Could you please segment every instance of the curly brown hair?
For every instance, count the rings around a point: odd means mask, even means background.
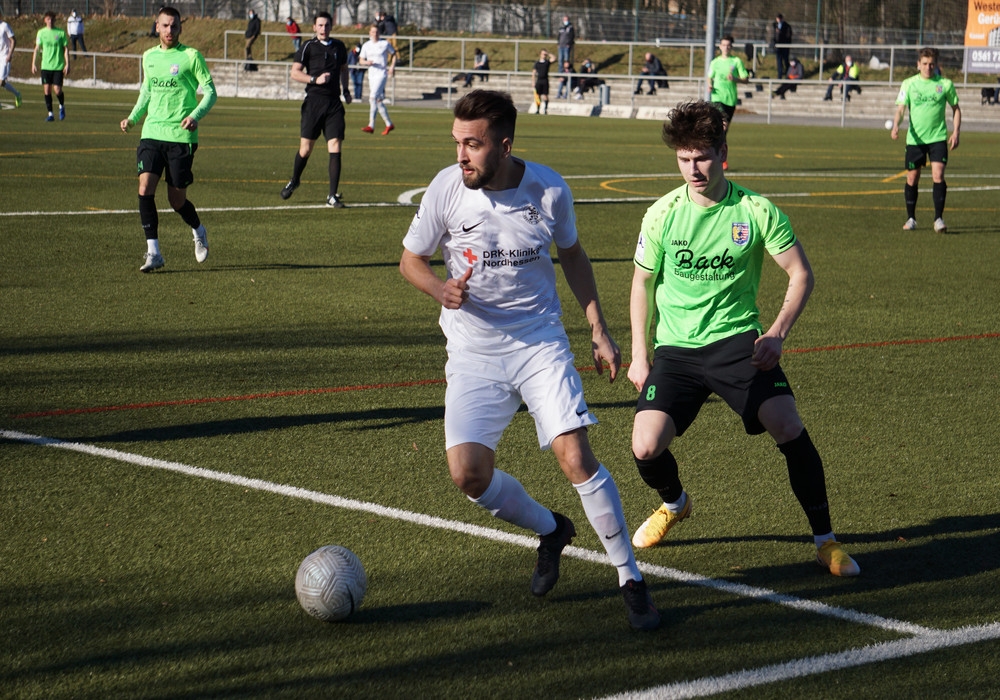
[[[694,101],[679,104],[669,112],[662,128],[662,138],[665,144],[673,150],[697,150],[711,148],[718,151],[726,142],[726,132],[725,117],[719,108],[707,101]]]

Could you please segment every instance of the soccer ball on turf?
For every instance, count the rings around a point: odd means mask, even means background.
[[[297,601],[309,615],[330,622],[346,618],[360,607],[367,588],[367,577],[362,563],[354,553],[342,546],[328,545],[315,550],[303,560],[296,575],[295,585]]]

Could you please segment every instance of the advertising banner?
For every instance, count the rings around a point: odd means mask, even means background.
[[[1000,0],[969,0],[969,4],[965,42],[965,71],[972,73],[1000,74]]]

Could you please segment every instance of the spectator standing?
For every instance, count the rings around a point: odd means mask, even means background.
[[[253,9],[248,11],[248,24],[245,33],[245,58],[248,63],[244,63],[244,70],[251,71],[257,70],[257,66],[251,63],[253,59],[252,54],[252,47],[259,36],[261,32],[261,21]]]
[[[350,77],[354,92],[353,97],[357,100],[362,100],[363,86],[366,71],[359,67],[359,58],[362,42],[358,41],[348,54],[347,63],[348,64]]]
[[[778,79],[782,79],[786,76],[790,66],[790,47],[780,45],[792,43],[793,37],[793,32],[792,28],[784,19],[782,14],[778,13],[772,26],[773,30],[772,36],[771,47],[775,51]]]
[[[381,37],[377,24],[369,28],[369,40],[362,46],[359,56],[359,64],[368,67],[370,113],[368,123],[362,130],[367,133],[373,133],[376,119],[376,112],[381,116],[386,126],[381,135],[386,136],[395,129],[394,125],[385,106],[385,88],[388,77],[393,75],[397,55],[395,49],[389,41]]]
[[[854,63],[851,55],[845,55],[844,62],[838,66],[838,67],[829,79],[829,84],[828,89],[824,97],[824,101],[832,101],[832,95],[835,82],[848,82],[846,98],[850,102],[850,92],[853,90],[861,94],[862,91],[860,85],[850,85],[849,82],[856,82],[859,78],[859,67]],[[845,89],[841,85],[841,92]]]
[[[664,141],[673,152],[685,184],[656,201],[645,214],[634,258],[635,267],[630,296],[632,354],[627,377],[640,392],[632,431],[632,450],[640,477],[659,494],[661,505],[636,531],[632,541],[635,547],[650,547],[661,541],[670,529],[691,514],[692,502],[681,483],[677,461],[669,449],[675,437],[682,436],[713,392],[740,415],[747,435],[769,434],[785,458],[790,484],[812,530],[816,561],[835,576],[858,576],[860,568],[836,540],[832,528],[822,460],[798,414],[792,390],[780,365],[783,343],[806,304],[815,283],[811,267],[786,215],[768,200],[727,180],[721,164],[727,159],[726,124],[723,115],[707,102],[689,102],[671,110],[661,132]],[[787,275],[788,283],[779,311],[767,331],[761,325],[756,301],[766,252]],[[654,348],[652,363],[649,358],[649,332]]]
[[[294,160],[292,177],[280,193],[281,199],[288,199],[299,186],[301,177],[320,133],[326,137],[328,153],[329,192],[326,201],[328,207],[345,208],[338,188],[341,172],[341,148],[345,133],[345,111],[342,100],[350,105],[351,97],[347,63],[349,54],[343,42],[330,36],[333,23],[332,16],[327,12],[320,12],[314,18],[314,37],[304,43],[294,59],[291,74],[292,80],[306,85],[305,96],[301,109],[300,144]]]
[[[398,25],[396,19],[392,14],[388,14],[384,11],[379,11],[376,16],[380,36],[386,39],[392,46],[394,50],[398,50],[397,41]]]
[[[72,46],[72,52],[76,54],[79,43],[79,50],[85,53],[87,52],[84,37],[84,21],[74,8],[67,19],[67,29]]]
[[[557,93],[557,99],[568,98],[572,92],[576,89],[576,79],[570,76],[576,71],[570,61],[565,61],[562,65],[560,71],[561,76]]]
[[[797,92],[797,81],[801,81],[804,77],[804,69],[800,61],[793,57],[789,59],[789,65],[786,77],[789,81],[795,81],[793,82],[783,83],[774,91],[774,95],[783,100],[786,99],[785,94],[790,91]]]
[[[292,38],[293,44],[293,51],[298,52],[301,46],[302,40],[300,34],[300,28],[296,21],[291,17],[286,17],[286,30]]]
[[[641,74],[647,76],[649,90],[647,94],[654,95],[658,86],[669,88],[667,81],[663,80],[655,80],[652,76],[666,76],[667,72],[659,58],[650,52],[644,54],[644,64],[640,71]],[[642,94],[641,90],[642,78],[638,82],[635,94]]]
[[[54,121],[52,93],[56,94],[59,104],[59,120],[65,120],[65,113],[63,85],[64,78],[70,71],[70,57],[68,41],[66,32],[55,26],[55,12],[47,11],[42,19],[46,26],[38,30],[32,57],[31,71],[33,75],[39,73],[38,54],[41,50],[40,74],[46,108],[48,112],[46,121]]]
[[[575,42],[575,29],[568,16],[563,16],[561,25],[558,30],[557,36],[558,42],[558,65],[561,66],[568,61],[572,64]]]
[[[941,76],[938,62],[939,54],[937,48],[925,47],[919,52],[918,74],[904,80],[896,100],[897,108],[892,125],[891,138],[896,141],[904,112],[909,108],[909,128],[907,133],[905,157],[907,174],[904,197],[908,217],[903,230],[916,230],[916,208],[919,182],[922,168],[930,161],[933,183],[932,196],[935,213],[934,230],[939,233],[947,233],[947,227],[943,219],[947,187],[944,171],[948,161],[948,151],[958,148],[961,123],[961,112],[955,86],[950,79]],[[953,113],[953,130],[949,139],[947,131],[946,105],[951,105]]]
[[[14,97],[15,108],[21,107],[22,101],[21,93],[9,82],[10,63],[16,44],[16,36],[9,24],[3,20],[2,12],[0,12],[0,85],[8,91],[12,93]]]
[[[126,132],[145,117],[136,156],[139,184],[138,209],[148,248],[140,272],[148,273],[165,266],[158,239],[158,214],[155,201],[156,188],[165,170],[169,203],[193,232],[196,262],[204,262],[208,255],[207,234],[194,205],[187,198],[187,189],[194,179],[192,172],[193,159],[198,145],[198,125],[216,102],[216,89],[204,58],[200,52],[179,42],[182,26],[179,11],[172,7],[161,7],[157,15],[158,45],[146,51],[141,60],[143,80],[138,99],[129,116],[120,122],[121,131]],[[200,102],[197,94],[199,87],[203,93]]]
[[[549,168],[512,156],[517,111],[508,93],[474,89],[455,104],[451,135],[457,147],[458,164],[445,168],[432,180],[404,239],[400,271],[406,280],[441,306],[439,324],[447,339],[445,438],[447,465],[453,482],[469,500],[498,518],[539,536],[538,556],[529,587],[533,595],[543,597],[558,583],[561,552],[577,533],[572,520],[536,502],[515,477],[495,467],[497,444],[523,401],[534,418],[540,449],[550,449],[578,495],[587,518],[614,567],[632,628],[654,630],[661,622],[630,545],[619,492],[611,474],[594,456],[586,430],[597,422],[585,403],[582,385],[564,327],[550,250],[557,249],[560,267],[592,330],[592,361],[599,374],[608,363],[612,382],[620,370],[620,351],[606,328],[590,260],[577,235],[572,196],[563,178]],[[430,261],[439,250],[445,263],[445,280],[436,275]]]
[[[538,61],[533,65],[532,74],[532,82],[534,89],[534,95],[536,107],[539,114],[547,114],[549,89],[549,71],[551,64],[549,54],[546,50],[541,50]]]

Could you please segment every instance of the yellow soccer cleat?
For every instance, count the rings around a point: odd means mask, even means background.
[[[637,530],[632,539],[633,545],[638,548],[645,548],[653,546],[660,542],[674,525],[689,516],[692,510],[692,500],[689,494],[686,503],[681,513],[677,514],[670,511],[665,504],[656,510]]]
[[[840,543],[834,540],[827,540],[817,551],[816,560],[819,565],[829,569],[830,573],[836,576],[851,577],[860,575],[860,568],[857,564],[843,549]]]

